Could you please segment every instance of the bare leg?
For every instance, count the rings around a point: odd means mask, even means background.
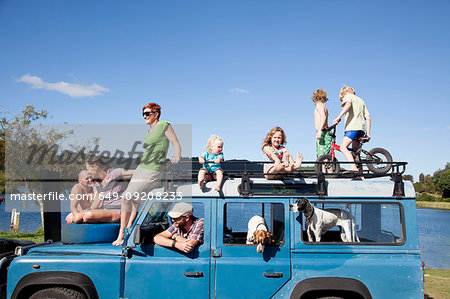
[[[349,163],[350,162],[354,162],[353,156],[349,150],[348,151],[348,147],[352,141],[351,139],[345,136],[344,137],[340,146],[340,149],[343,154]],[[350,170],[353,171],[358,171],[356,164],[352,163],[354,164],[350,164]]]
[[[120,219],[119,214],[117,210],[92,210],[85,212],[83,218],[83,222],[88,223],[112,223],[119,222]]]
[[[131,201],[125,198],[122,198],[121,211],[120,223],[120,227],[117,239],[112,243],[112,245],[117,246],[123,245],[122,244],[124,240],[124,236],[125,228],[127,227],[129,219],[131,212],[132,206]]]
[[[292,156],[288,151],[285,155],[283,164],[286,170],[289,171],[288,169],[292,168],[292,164],[294,163]]]
[[[352,150],[358,147],[359,147],[360,143],[357,139],[353,140],[351,144],[352,146]],[[359,172],[362,172],[362,164],[355,164]],[[355,152],[351,151],[352,156],[354,160],[356,159],[357,161],[355,162],[360,162],[354,154],[354,153]]]
[[[122,203],[120,221],[120,227],[117,239],[112,243],[115,246],[120,246],[123,244],[124,240],[124,233],[126,228],[130,228],[132,225],[134,221],[137,214],[137,209],[139,205],[139,203],[130,200],[124,199],[123,199]]]
[[[268,169],[266,175],[265,173],[265,178],[269,180],[280,179],[282,179],[286,173],[284,165],[281,163],[275,163],[272,167]]]
[[[294,169],[294,161],[291,154],[288,152],[287,152],[284,157],[285,159],[283,163],[284,167],[286,172],[292,172]]]
[[[216,175],[217,184],[215,190],[219,192],[220,191],[223,179],[223,173],[222,169],[218,169],[215,171]]]
[[[297,157],[294,164],[294,169],[299,169],[301,166],[303,159],[303,157],[302,153],[297,153]]]
[[[203,168],[202,167],[199,171],[198,176],[198,180],[199,188],[202,189],[203,189],[205,182],[205,178],[206,170]]]

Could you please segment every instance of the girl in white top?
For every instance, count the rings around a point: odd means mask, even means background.
[[[265,138],[263,142],[262,149],[264,156],[265,161],[275,162],[272,164],[268,163],[264,164],[264,171],[266,179],[282,179],[286,174],[294,171],[300,168],[302,163],[303,157],[301,153],[297,153],[297,159],[294,161],[288,150],[284,145],[286,142],[286,137],[284,131],[279,127],[273,127],[268,133]]]

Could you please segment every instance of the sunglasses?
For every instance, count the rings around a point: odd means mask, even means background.
[[[170,217],[172,222],[176,222],[180,220],[180,219],[184,217],[185,216],[180,216],[175,218],[171,217]]]
[[[147,117],[155,113],[156,112],[150,112],[146,111],[148,112],[143,112],[143,117]]]

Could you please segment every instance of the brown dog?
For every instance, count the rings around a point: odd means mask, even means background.
[[[261,253],[264,251],[265,245],[269,245],[273,243],[272,234],[268,232],[266,224],[264,218],[260,216],[256,215],[249,220],[248,225],[247,239],[246,244],[257,244],[257,253]]]
[[[256,245],[257,243],[257,251],[258,253],[262,253],[264,251],[265,247],[265,245],[269,245],[273,243],[274,241],[272,238],[272,234],[266,231],[260,230],[254,232],[254,239],[253,241]]]

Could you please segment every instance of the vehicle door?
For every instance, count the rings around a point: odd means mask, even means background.
[[[151,297],[160,298],[184,298],[188,297],[205,298],[209,298],[210,260],[211,230],[210,217],[211,201],[192,201],[194,209],[194,216],[200,218],[204,218],[204,242],[201,246],[197,246],[191,253],[187,254],[181,252],[176,249],[162,247],[154,244],[153,239],[154,235],[172,225],[168,216],[162,216],[162,223],[156,223],[151,221],[159,212],[160,207],[157,202],[149,209],[147,219],[143,221],[141,229],[141,239],[143,243],[132,250],[129,258],[126,258],[124,273],[124,298],[147,298]],[[171,209],[170,205],[163,208],[166,212]],[[146,225],[151,227],[146,230]]]
[[[233,199],[218,200],[216,208],[217,218],[216,243],[212,248],[216,272],[215,283],[215,298],[269,298],[281,288],[290,278],[290,260],[289,209],[288,201],[281,199],[248,199],[237,198]],[[265,220],[269,232],[273,234],[274,244],[266,247],[263,253],[258,253],[255,244],[246,244],[246,240],[249,220],[254,215],[262,216]]]

